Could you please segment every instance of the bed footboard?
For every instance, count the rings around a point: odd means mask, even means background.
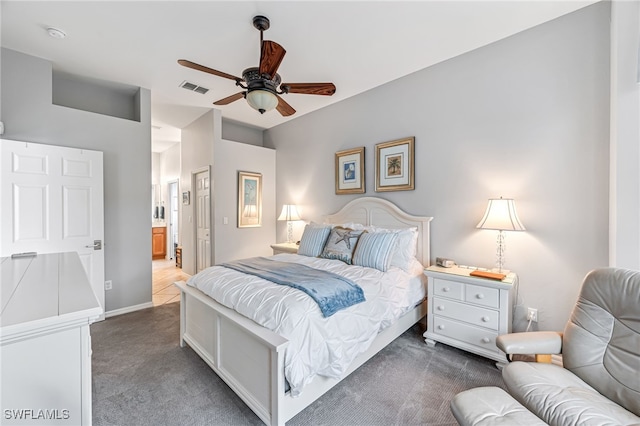
[[[184,281],[174,283],[181,290],[180,323],[180,346],[188,344],[267,425],[284,425],[279,405],[285,393],[284,374],[284,350],[289,342],[284,338],[216,302],[197,289],[187,286]]]
[[[358,356],[340,380],[318,376],[307,386],[299,397],[294,398],[285,392],[284,373],[284,351],[288,344],[288,340],[223,306],[199,290],[181,281],[174,284],[181,290],[180,323],[180,346],[188,344],[249,407],[267,425],[282,425],[311,404],[426,315],[427,303],[423,302],[407,313],[391,326],[381,332],[368,350]]]

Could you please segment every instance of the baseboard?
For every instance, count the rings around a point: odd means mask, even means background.
[[[105,318],[107,318],[124,314],[144,309],[153,307],[153,302],[149,302],[140,304],[113,310],[105,312]]]

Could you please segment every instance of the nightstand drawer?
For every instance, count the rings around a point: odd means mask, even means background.
[[[499,311],[487,309],[437,297],[434,297],[433,304],[434,310],[433,315],[442,316],[489,329],[495,330],[499,330]]]
[[[496,332],[476,327],[444,318],[440,317],[435,317],[434,322],[435,326],[434,333],[456,339],[492,352],[499,352],[495,344],[498,333]]]
[[[459,300],[463,300],[463,290],[464,284],[457,282],[435,278],[433,287],[434,291],[434,295],[441,296],[453,299]]]
[[[494,288],[490,288],[467,284],[466,287],[465,297],[465,301],[475,304],[495,308],[499,308],[499,290]]]

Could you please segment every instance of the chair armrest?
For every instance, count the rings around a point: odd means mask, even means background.
[[[562,333],[547,331],[542,331],[538,332],[526,332],[506,334],[498,336],[496,340],[496,344],[498,348],[507,354],[560,354],[562,349]]]

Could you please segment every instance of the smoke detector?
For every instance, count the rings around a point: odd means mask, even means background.
[[[63,31],[57,28],[52,27],[48,27],[46,30],[49,36],[53,38],[62,39],[66,37],[66,33]]]

